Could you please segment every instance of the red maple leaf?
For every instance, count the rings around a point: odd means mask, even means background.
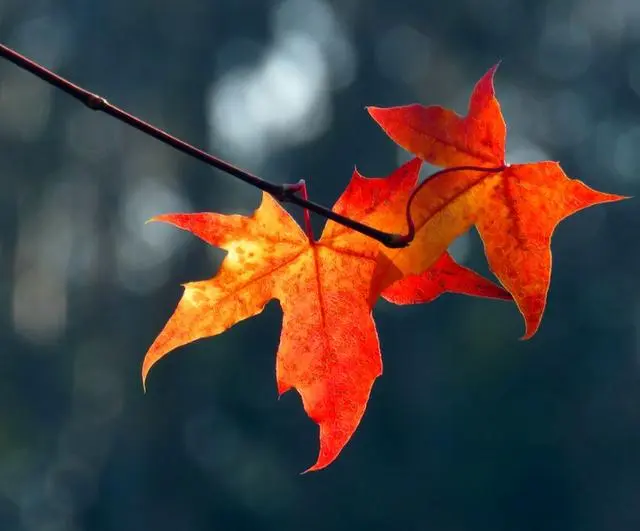
[[[461,117],[452,111],[439,106],[425,107],[417,104],[388,108],[368,107],[369,114],[397,144],[424,160],[436,165],[448,167],[467,166],[487,168],[487,171],[457,171],[438,175],[424,184],[417,193],[411,207],[411,214],[417,230],[416,238],[407,249],[390,250],[385,253],[396,269],[376,281],[382,284],[398,276],[398,270],[404,275],[419,273],[429,268],[454,239],[475,224],[482,239],[490,268],[513,297],[526,322],[525,338],[531,337],[538,329],[546,302],[551,273],[551,236],[558,223],[563,219],[591,205],[621,200],[623,196],[598,192],[578,180],[570,179],[555,161],[508,165],[505,161],[506,128],[492,83],[497,66],[489,70],[476,85],[471,96],[467,117]]]

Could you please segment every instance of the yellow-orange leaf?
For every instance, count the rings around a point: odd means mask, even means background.
[[[406,249],[385,251],[386,259],[394,265],[381,272],[376,279],[376,284],[381,285],[397,279],[399,270],[402,274],[418,274],[431,267],[451,241],[475,224],[482,239],[490,267],[513,297],[525,320],[525,338],[531,337],[538,329],[546,302],[551,272],[550,242],[553,231],[561,220],[582,209],[595,204],[622,200],[623,196],[598,192],[577,180],[569,179],[556,162],[509,165],[504,162],[506,129],[493,86],[494,66],[476,85],[471,97],[467,116],[462,117],[443,107],[414,105],[389,108],[369,108],[370,115],[396,143],[426,161],[442,166],[450,167],[470,165],[489,169],[485,172],[461,171],[442,174],[426,182],[417,194],[410,210],[418,231],[414,242]]]
[[[191,232],[210,244],[226,250],[227,254],[217,275],[210,280],[188,283],[176,310],[147,353],[142,368],[143,382],[154,364],[173,349],[199,339],[219,334],[234,324],[259,313],[270,299],[279,299],[283,312],[283,323],[276,364],[277,392],[282,393],[293,387],[300,393],[306,413],[320,426],[320,448],[317,461],[309,470],[322,469],[334,460],[355,431],[364,412],[373,382],[382,370],[378,339],[371,313],[371,303],[379,294],[370,292],[379,244],[372,239],[355,237],[353,232],[329,221],[319,242],[311,242],[290,215],[270,196],[264,194],[261,205],[251,217],[210,213],[165,215],[154,218]],[[414,159],[385,179],[366,179],[356,172],[350,185],[336,205],[336,211],[346,211],[366,223],[395,224],[417,179],[421,161]]]

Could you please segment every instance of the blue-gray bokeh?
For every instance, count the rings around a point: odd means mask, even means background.
[[[277,402],[273,369],[281,316],[277,303],[218,337],[193,344],[166,358],[153,370],[144,396],[139,375],[142,356],[176,305],[183,282],[212,276],[222,255],[191,236],[166,226],[143,224],[151,215],[171,211],[252,212],[260,193],[81,105],[6,62],[0,62],[0,517],[0,531],[152,531],[387,529],[450,531],[636,531],[640,526],[640,282],[639,209],[635,201],[589,209],[562,223],[554,239],[554,273],[547,314],[537,337],[519,343],[523,322],[511,304],[446,295],[431,305],[400,308],[381,303],[375,308],[385,365],[360,428],[337,462],[321,473],[297,475],[314,461],[318,435],[293,391]],[[495,83],[509,127],[508,161],[559,160],[569,174],[605,191],[631,195],[640,193],[640,4],[637,0],[339,0],[183,0],[174,3],[145,0],[0,0],[0,40],[140,116],[271,180],[288,183],[306,177],[313,199],[330,205],[345,186],[356,163],[364,175],[383,176],[407,158],[369,118],[363,106],[435,102],[464,112],[472,85],[495,62],[503,60]],[[454,243],[452,252],[461,261],[486,273],[481,247],[474,232]]]

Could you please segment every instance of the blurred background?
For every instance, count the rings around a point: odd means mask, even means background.
[[[212,277],[222,257],[193,236],[166,226],[143,224],[153,214],[175,211],[253,212],[260,193],[80,104],[6,62],[0,61],[0,531],[152,531],[387,529],[450,531],[622,531],[640,529],[640,215],[637,201],[594,207],[562,222],[554,238],[554,272],[547,313],[537,336],[522,343],[523,322],[512,304],[447,295],[427,306],[397,307],[381,302],[375,309],[385,365],[360,427],[337,461],[325,471],[299,476],[317,457],[317,428],[305,415],[295,391],[276,400],[274,365],[282,313],[276,303],[220,336],[182,348],[154,367],[145,396],[139,383],[142,357],[180,299],[182,282]],[[331,206],[348,181],[355,164],[367,176],[384,176],[407,158],[368,117],[364,105],[442,104],[464,114],[472,86],[490,66],[502,59],[495,84],[509,128],[508,161],[559,160],[568,174],[606,192],[640,194],[640,3],[636,0],[393,0],[208,0],[154,1],[0,0],[0,40],[140,117],[277,183],[307,179],[312,199]],[[453,256],[481,272],[488,271],[476,233],[454,243]]]

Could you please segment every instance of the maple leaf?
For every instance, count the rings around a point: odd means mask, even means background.
[[[385,251],[386,257],[397,269],[387,268],[375,282],[382,285],[401,274],[418,274],[430,267],[453,240],[475,224],[482,240],[490,268],[513,297],[525,320],[525,338],[530,338],[539,327],[544,310],[551,277],[551,238],[557,224],[563,219],[589,206],[621,200],[624,196],[597,192],[578,180],[570,179],[555,161],[508,165],[505,161],[506,126],[494,91],[493,80],[497,65],[487,72],[476,85],[471,96],[467,115],[462,117],[452,111],[439,106],[425,107],[417,104],[387,108],[368,107],[369,113],[393,141],[418,157],[433,164],[446,167],[467,166],[487,168],[487,171],[458,171],[440,174],[425,183],[417,192],[411,207],[411,215],[416,227],[416,238],[406,249]]]
[[[219,334],[240,321],[260,313],[268,301],[275,298],[280,302],[283,312],[282,330],[276,360],[277,391],[281,394],[294,387],[300,393],[306,414],[319,425],[320,446],[317,462],[307,470],[316,470],[331,464],[351,437],[363,415],[374,380],[381,374],[382,366],[378,337],[372,316],[371,303],[380,294],[370,293],[372,276],[376,266],[379,243],[329,221],[319,241],[312,242],[288,213],[269,194],[263,194],[261,205],[251,217],[208,213],[160,215],[154,219],[191,232],[208,243],[228,251],[217,275],[209,280],[188,283],[175,311],[146,354],[142,369],[143,383],[154,364],[173,349],[199,339]],[[421,162],[415,158],[385,179],[366,179],[355,172],[351,183],[335,207],[335,211],[347,211],[365,223],[384,224],[386,218],[399,216],[416,181]]]

